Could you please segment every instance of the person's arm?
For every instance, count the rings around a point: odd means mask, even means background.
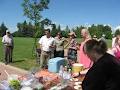
[[[8,45],[9,43],[5,41],[5,36],[3,36],[2,41],[2,42],[4,45]]]
[[[76,46],[77,50],[80,50],[80,44],[78,42]]]
[[[5,37],[3,35],[2,42],[4,45],[5,43]]]
[[[56,47],[55,40],[54,38],[52,42],[52,44],[48,47],[53,48],[55,48]]]
[[[64,45],[64,49],[68,47],[70,45],[70,41],[66,39],[63,41],[67,43]]]
[[[12,46],[14,49],[14,40],[12,35]]]
[[[43,37],[41,37],[38,42],[39,44],[39,48],[42,48],[42,45]]]

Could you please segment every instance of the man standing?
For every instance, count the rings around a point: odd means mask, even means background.
[[[6,36],[5,34],[2,39],[2,43],[4,44],[4,53],[5,57],[4,55],[5,60],[5,64],[7,64],[11,62],[12,62],[12,56],[14,45],[14,41],[12,36],[9,30],[7,30],[6,32]]]
[[[40,38],[39,42],[41,50],[40,63],[40,67],[43,68],[43,67],[46,68],[47,64],[49,59],[54,57],[55,41],[53,37],[52,37],[50,33],[50,29],[46,29],[45,31],[45,35]]]

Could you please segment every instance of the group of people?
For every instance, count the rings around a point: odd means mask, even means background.
[[[69,61],[70,65],[72,62],[76,62],[77,60],[77,46],[78,44],[76,40],[75,39],[76,36],[74,32],[69,33],[69,38],[68,40],[63,37],[61,32],[58,32],[55,38],[52,37],[50,33],[50,30],[49,29],[45,29],[45,35],[41,37],[38,43],[40,44],[41,51],[40,60],[40,66],[43,67],[47,67],[47,63],[50,58],[59,57],[65,58],[64,57],[64,50],[66,47],[70,48],[68,50],[68,58],[70,62]]]
[[[91,38],[91,37],[88,30],[86,29],[82,29],[81,32],[82,38],[83,36],[83,40],[79,45],[75,39],[76,36],[74,32],[70,33],[68,42],[66,46],[68,46],[68,53],[67,57],[69,62],[77,62],[77,60],[79,60],[79,63],[83,64],[85,69],[86,67],[88,70],[82,83],[82,90],[120,90],[120,85],[119,87],[120,81],[120,63],[119,59],[115,56],[108,53],[107,54],[107,50],[108,50],[106,41],[102,39]],[[49,60],[50,56],[51,58],[55,56],[56,57],[64,57],[64,43],[66,39],[61,36],[61,33],[58,33],[56,37],[54,38],[50,36],[50,31],[45,31],[46,33],[44,34],[46,35],[41,38],[40,38],[39,42],[41,46],[42,52],[41,51],[42,60],[41,58],[42,64],[42,65],[46,65],[42,63],[45,61],[43,60]],[[118,35],[115,40],[115,46],[113,47],[117,47],[120,46],[120,40]],[[79,59],[78,59],[76,60],[77,55],[79,55]],[[78,48],[80,50],[78,54],[77,52]],[[116,49],[115,49],[116,51],[118,50]],[[53,49],[53,53],[52,51]],[[45,49],[46,48],[48,49]]]
[[[45,35],[41,37],[38,43],[40,44],[41,51],[40,60],[40,64],[41,68],[46,67],[47,67],[48,60],[51,58],[58,57],[63,57],[64,59],[64,51],[67,46],[67,58],[69,65],[73,65],[71,64],[78,62],[82,64],[83,64],[84,68],[88,70],[82,83],[82,89],[85,90],[120,90],[120,49],[120,35],[118,35],[114,38],[112,46],[113,55],[107,53],[108,48],[107,47],[107,43],[102,39],[91,38],[89,31],[86,29],[82,29],[81,32],[83,39],[81,43],[78,43],[75,38],[76,36],[77,35],[73,32],[69,33],[69,37],[70,38],[66,39],[63,37],[61,32],[58,32],[55,38],[52,37],[49,29],[45,29]],[[12,52],[14,47],[14,43],[12,35],[11,36],[10,31],[7,30],[6,33],[5,37],[4,35],[2,41],[4,45],[5,55],[5,63],[7,64],[11,62],[12,62]],[[77,59],[77,54],[80,57],[78,58]],[[77,53],[77,50],[79,50],[79,53]]]
[[[47,67],[47,63],[50,58],[59,57],[63,57],[64,59],[64,53],[65,51],[63,50],[67,49],[67,60],[70,66],[72,66],[73,63],[79,62],[84,65],[84,68],[89,68],[92,64],[92,63],[89,58],[85,55],[83,51],[83,47],[86,41],[90,39],[91,39],[91,37],[88,30],[87,29],[83,29],[81,30],[81,34],[83,38],[82,44],[81,42],[80,44],[76,41],[75,37],[76,39],[76,35],[75,32],[71,32],[68,34],[69,38],[67,39],[63,37],[61,32],[58,32],[55,38],[52,37],[50,33],[50,30],[49,29],[45,29],[45,35],[41,37],[38,43],[40,44],[41,51],[40,60],[40,64],[41,68],[43,67]],[[77,57],[78,54],[80,55],[80,61]],[[78,52],[77,54],[77,50],[80,50],[80,54]]]

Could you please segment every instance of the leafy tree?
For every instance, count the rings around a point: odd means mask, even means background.
[[[70,32],[70,30],[68,26],[67,25],[65,29],[64,31],[65,31],[64,35],[66,36],[64,37],[68,37],[68,35]]]
[[[7,28],[8,29],[3,22],[0,27],[0,36],[4,36],[6,33]]]
[[[84,27],[81,25],[82,26],[77,26],[76,28],[71,31],[74,31],[76,34],[77,38],[80,38],[81,36],[81,31]]]
[[[56,24],[52,24],[52,27],[51,34],[54,38],[58,32],[61,32],[61,26],[59,24],[57,28]]]
[[[102,30],[104,30],[104,34],[105,34],[107,39],[112,39],[112,30],[110,26],[107,25],[103,27],[105,28]]]
[[[39,36],[37,37],[41,37],[42,36],[44,32],[44,28],[47,26],[51,25],[51,20],[50,20],[47,18],[43,19],[40,23],[40,30],[39,30],[37,35]]]
[[[54,38],[55,37],[57,33],[56,24],[52,24],[52,27],[51,34]]]
[[[61,27],[62,26],[58,25],[57,30],[59,33],[61,31]]]
[[[35,47],[36,50],[37,46],[36,44],[37,40],[37,35],[40,29],[41,30],[40,28],[39,30],[39,24],[41,20],[42,16],[41,15],[41,11],[45,10],[43,9],[48,9],[49,0],[23,0],[22,6],[24,11],[24,15],[28,17],[31,21],[33,21],[35,27],[34,34],[34,39],[35,37],[34,42],[34,44],[33,51]]]
[[[111,35],[112,32],[111,27],[107,25],[105,26],[101,24],[102,25],[93,25],[95,24],[91,25],[92,26],[88,28],[90,32],[91,36],[96,35],[97,37],[98,38],[99,38],[104,34],[107,39],[111,39],[112,37],[112,33]]]
[[[25,37],[33,37],[34,29],[34,27],[31,22],[27,23],[25,20],[23,23],[17,23],[17,25],[18,31],[14,32],[13,34],[14,36]]]

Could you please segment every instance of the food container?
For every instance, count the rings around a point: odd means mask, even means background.
[[[53,58],[48,61],[48,71],[50,72],[54,72],[55,73],[59,72],[60,66],[63,65],[64,67],[65,62],[65,58],[57,57],[55,58]]]
[[[73,74],[79,74],[83,69],[83,64],[76,63],[74,64],[73,65],[72,70]]]

